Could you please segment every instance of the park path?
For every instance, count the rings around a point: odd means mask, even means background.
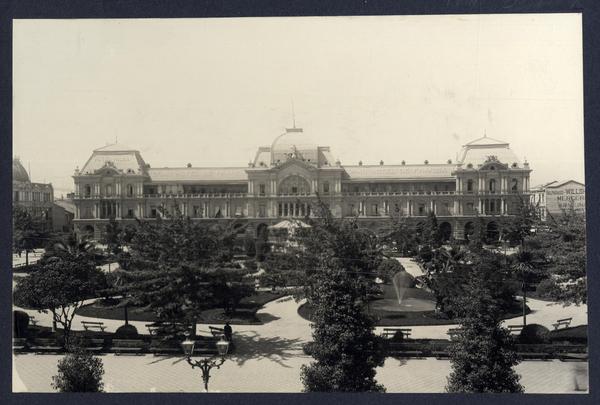
[[[302,303],[294,301],[292,297],[284,297],[265,304],[257,313],[263,325],[233,325],[236,350],[220,368],[211,372],[210,390],[220,392],[302,392],[300,376],[301,367],[312,360],[302,352],[302,344],[311,340],[310,323],[298,315],[297,310]],[[202,392],[199,370],[192,370],[181,357],[123,356],[107,354],[101,356],[106,372],[104,379],[107,392]],[[377,369],[377,380],[387,388],[387,392],[443,392],[450,366],[448,361],[432,359],[404,359],[388,358],[384,366]],[[527,361],[518,365],[516,369],[527,392],[553,393],[586,391],[588,386],[588,363],[549,361],[541,362]],[[50,383],[61,355],[47,355],[24,354],[13,356],[13,392],[53,392]],[[528,323],[539,323],[551,328],[551,324],[560,318],[573,317],[573,326],[587,323],[587,306],[565,306],[532,299],[527,302],[533,312],[528,315]],[[455,325],[417,326],[412,328],[414,338],[447,338],[447,330]],[[97,319],[76,315],[73,325],[73,330],[82,330],[81,320],[96,320],[104,322],[109,332],[114,332],[124,321]],[[34,310],[23,310],[36,317],[41,326],[52,326],[51,314],[39,313]],[[130,321],[142,333],[146,333],[145,322]],[[198,325],[198,334],[208,334],[208,325]],[[518,324],[521,318],[517,318],[505,323]],[[406,269],[416,270],[409,262]]]
[[[296,313],[299,304],[288,296],[266,304],[257,314],[265,324],[261,325],[234,326],[234,338],[236,342],[236,350],[220,368],[211,372],[210,390],[220,392],[302,392],[300,376],[301,366],[309,363],[312,359],[302,353],[302,343],[311,340],[310,324]],[[123,356],[106,354],[101,356],[106,372],[104,379],[106,390],[111,392],[202,392],[199,370],[192,370],[181,357]],[[430,358],[424,359],[404,359],[388,358],[383,367],[377,368],[377,380],[387,388],[387,392],[443,392],[451,364],[447,361]],[[548,393],[577,392],[587,389],[587,363],[551,361],[540,362],[528,361],[518,365],[516,369],[527,392],[544,392]],[[24,354],[13,357],[16,372],[12,390],[20,392],[53,392],[50,384],[51,378],[56,372],[56,365],[61,356]]]

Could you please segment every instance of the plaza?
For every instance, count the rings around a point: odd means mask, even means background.
[[[301,392],[300,367],[310,362],[312,358],[303,353],[302,344],[311,340],[309,322],[300,317],[297,312],[298,304],[290,296],[267,304],[257,314],[264,324],[254,326],[246,325],[234,326],[236,350],[211,377],[211,392]],[[106,371],[105,383],[107,392],[202,392],[199,372],[190,369],[183,356],[157,357],[152,355],[134,356],[117,356],[113,354],[101,355]],[[391,357],[386,359],[384,366],[377,369],[377,377],[390,393],[443,393],[450,369],[449,361],[432,358],[418,359],[400,359]],[[587,362],[550,361],[523,361],[515,370],[520,374],[527,393],[571,393],[586,392],[588,388],[588,371]],[[13,391],[18,392],[53,392],[50,382],[60,355],[19,354],[13,357]],[[529,316],[530,322],[550,326],[558,318],[572,316],[574,326],[587,323],[586,306],[568,307],[537,300],[528,300],[533,312]],[[453,325],[413,327],[413,335],[418,338],[447,338],[446,332]],[[122,321],[102,320],[110,332],[122,325]],[[38,319],[41,324],[51,325],[50,319],[34,311],[28,311]],[[198,333],[208,334],[208,325],[197,325]],[[144,322],[131,321],[134,326],[143,331]],[[94,320],[77,316],[73,322],[79,326],[81,320]]]

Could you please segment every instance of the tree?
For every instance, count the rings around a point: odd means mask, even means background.
[[[395,274],[405,270],[401,263],[397,260],[393,259],[385,259],[380,264],[377,269],[377,277],[381,279],[383,282],[388,283],[391,281]]]
[[[13,251],[19,255],[23,252],[25,252],[26,258],[26,265],[29,265],[28,254],[37,247],[44,246],[42,242],[46,239],[48,235],[44,230],[44,223],[38,219],[34,218],[26,208],[16,205],[14,205],[12,209],[13,227]]]
[[[536,269],[538,273],[543,273],[551,280],[555,287],[551,289],[553,299],[569,304],[578,304],[587,303],[586,242],[586,228],[585,217],[581,214],[570,210],[558,216],[549,216],[547,222],[538,226],[536,232],[527,239],[525,244],[536,257],[538,263]]]
[[[271,287],[273,290],[278,287],[297,286],[303,286],[305,283],[305,276],[301,266],[298,265],[298,258],[297,253],[291,252],[273,252],[267,256],[261,266],[264,272],[260,277],[260,283],[264,286]]]
[[[66,260],[62,258],[57,257],[39,266],[38,270],[27,277],[20,278],[15,288],[14,295],[15,304],[22,307],[31,308],[44,312],[49,310],[52,314],[53,323],[62,325],[64,344],[68,347],[72,322],[77,309],[83,305],[83,301],[96,296],[99,292],[107,287],[104,273],[92,264]]]
[[[58,362],[58,374],[52,377],[52,387],[60,392],[103,392],[104,385],[102,381],[104,370],[102,360],[96,357],[82,349],[78,348],[68,354]]]
[[[68,261],[90,265],[94,264],[99,255],[97,250],[93,244],[84,238],[79,241],[74,233],[71,233],[67,235],[51,239],[47,245],[44,253],[40,261],[41,264],[54,260],[58,258]]]
[[[442,244],[442,235],[439,228],[437,218],[434,212],[430,212],[423,226],[421,234],[421,243],[426,246],[429,246],[430,249],[434,249],[439,248]]]
[[[392,212],[390,215],[390,225],[388,230],[384,234],[380,236],[380,240],[384,243],[394,246],[399,253],[403,255],[409,255],[417,250],[416,232],[413,225],[412,227],[407,217],[402,215],[398,212]]]
[[[518,393],[523,392],[523,388],[519,382],[519,376],[513,369],[519,362],[512,339],[508,331],[500,326],[502,311],[498,302],[491,294],[489,285],[483,273],[477,273],[469,281],[464,295],[456,296],[456,310],[460,317],[461,330],[450,349],[450,357],[452,365],[452,370],[446,388],[447,392],[480,393]]]
[[[112,254],[116,255],[120,253],[122,248],[122,241],[121,236],[123,231],[118,223],[114,217],[111,217],[107,225],[106,226],[102,241],[107,247],[108,252]]]
[[[375,277],[375,271],[381,260],[381,253],[376,247],[376,239],[373,234],[358,228],[354,222],[335,220],[327,208],[320,204],[320,217],[310,220],[311,227],[299,233],[300,260],[307,272],[307,282],[304,290],[308,304],[313,308],[312,325],[314,342],[310,351],[315,361],[302,367],[301,376],[305,391],[384,391],[384,387],[375,381],[376,367],[383,365],[385,358],[381,345],[381,338],[373,334],[374,320],[363,310]]]
[[[202,311],[222,304],[229,311],[236,306],[240,299],[247,295],[248,289],[246,284],[242,285],[232,278],[238,277],[240,272],[232,269],[233,250],[236,232],[233,226],[226,228],[195,223],[179,215],[174,215],[165,220],[158,219],[154,222],[139,222],[138,230],[129,243],[128,252],[121,254],[120,265],[123,270],[121,285],[114,286],[113,293],[125,296],[120,306],[135,305],[153,311],[161,321],[183,323],[194,326]]]

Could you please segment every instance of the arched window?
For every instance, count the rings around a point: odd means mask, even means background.
[[[518,191],[518,180],[515,178],[514,177],[511,181],[511,191],[515,193]]]
[[[133,185],[129,184],[128,186],[127,184],[127,194],[129,197],[133,196],[134,192],[134,188]]]
[[[105,191],[105,195],[107,196],[111,196],[112,194],[112,185],[108,184],[107,186],[106,184]]]
[[[471,179],[470,178],[467,182],[467,190],[468,192],[472,192],[473,190],[473,180]]]
[[[488,185],[489,183],[489,192],[494,193],[495,193],[496,189],[496,183],[495,179],[490,179]]]
[[[279,194],[290,194],[294,195],[301,194],[310,194],[310,185],[308,181],[302,177],[297,175],[293,175],[284,179],[279,185]]]
[[[88,184],[86,184],[84,188],[84,193],[85,197],[90,197],[91,195],[91,186]]]

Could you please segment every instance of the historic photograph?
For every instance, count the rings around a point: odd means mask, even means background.
[[[543,14],[160,19],[22,19],[13,21],[13,160],[12,164],[13,392],[133,392],[246,393],[277,392],[473,393],[588,393],[588,367],[582,28],[582,14]]]

